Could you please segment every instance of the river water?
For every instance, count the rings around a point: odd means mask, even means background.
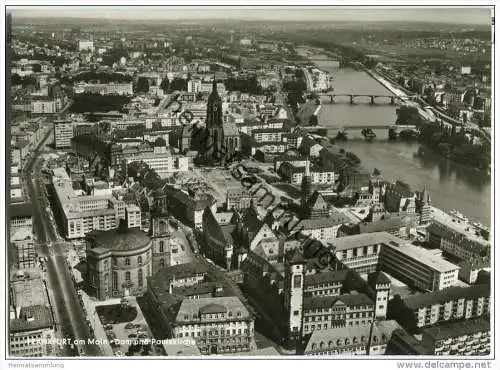
[[[430,192],[433,205],[445,211],[455,209],[460,211],[473,220],[478,220],[487,225],[491,224],[491,181],[488,175],[452,162],[436,154],[425,148],[419,152],[420,145],[416,143],[377,141],[370,142],[354,141],[341,142],[337,144],[356,154],[368,169],[378,168],[381,172],[383,178],[390,181],[400,180],[407,183],[415,190],[422,190],[425,185]],[[396,107],[383,104],[373,105],[361,103],[354,105],[350,105],[348,100],[338,99],[335,104],[323,103],[319,116],[319,124],[326,127],[333,127],[392,124],[396,119]],[[331,66],[331,62],[326,61],[315,61],[319,68],[329,71],[334,79],[334,93],[344,93],[392,95],[384,86],[364,72],[347,69],[339,69]]]

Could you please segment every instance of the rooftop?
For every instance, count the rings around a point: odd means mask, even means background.
[[[464,321],[449,323],[429,328],[423,331],[423,336],[427,335],[431,337],[436,341],[452,337],[457,337],[459,336],[472,334],[480,332],[490,331],[490,324],[489,320],[482,318],[471,319]]]
[[[32,205],[33,204],[25,202],[27,203],[17,203],[9,205],[9,213],[10,218],[29,217],[31,217],[33,213]]]
[[[486,284],[482,284],[480,285],[472,285],[468,287],[452,287],[433,292],[411,295],[403,300],[406,306],[411,309],[414,310],[431,305],[440,304],[460,299],[475,299],[481,297],[490,297],[491,293],[491,288]]]
[[[10,332],[15,333],[19,332],[43,329],[52,327],[54,324],[51,311],[49,307],[42,305],[33,305],[35,306],[22,307],[19,314],[19,318],[11,320],[9,326]]]
[[[414,260],[424,264],[428,267],[434,270],[441,272],[446,272],[459,269],[459,266],[452,263],[443,258],[441,255],[437,255],[428,250],[421,247],[409,244],[400,244],[398,245],[392,242],[388,243],[383,246],[396,250],[404,254]]]
[[[388,244],[391,242],[394,242],[399,244],[403,244],[406,242],[401,239],[394,236],[386,232],[373,232],[375,233],[370,233],[353,235],[336,238],[328,242],[334,246],[336,251],[340,251],[345,250],[383,243]]]
[[[229,297],[210,297],[195,299],[184,299],[181,304],[177,313],[175,322],[179,323],[188,321],[199,320],[199,314],[222,313],[227,313],[228,317],[232,317],[232,319],[239,320],[249,319],[251,316],[245,305],[241,302],[239,298],[235,296]]]
[[[87,234],[86,238],[90,243],[91,249],[98,248],[103,250],[122,251],[128,251],[143,248],[151,242],[151,239],[148,234],[138,228],[134,228],[122,229],[118,228],[113,230],[105,231],[94,231]]]
[[[346,327],[332,328],[319,331],[317,330],[313,331],[306,346],[305,352],[312,352],[318,350],[323,350],[326,348],[333,349],[345,346],[351,346],[354,344],[372,346],[388,343],[394,331],[401,328],[399,324],[394,320],[387,320],[385,321],[379,321],[375,322],[371,325],[364,325],[352,327]]]
[[[347,307],[360,306],[368,306],[374,304],[372,300],[365,294],[353,293],[355,294],[345,294],[338,296],[321,296],[305,297],[303,305],[304,309],[307,310],[322,308],[329,308],[333,306],[336,302],[340,302],[344,303]]]
[[[345,270],[329,271],[323,272],[316,274],[310,275],[306,275],[304,279],[304,287],[334,282],[341,282],[345,280],[347,276],[348,271],[346,268]]]

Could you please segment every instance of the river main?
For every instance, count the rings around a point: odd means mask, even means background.
[[[400,180],[407,183],[415,190],[422,190],[425,185],[430,192],[433,205],[446,211],[456,209],[473,219],[491,225],[491,179],[487,174],[454,163],[415,143],[376,141],[370,142],[354,141],[338,142],[338,145],[356,154],[360,159],[365,167],[371,170],[378,168],[381,172],[383,178],[389,181]],[[375,125],[394,123],[396,119],[396,108],[389,105],[379,105],[361,104],[351,105],[347,102],[340,101],[336,104],[323,104],[319,116],[319,122],[322,126],[329,127]],[[377,94],[392,95],[387,89],[365,72],[332,67],[330,61],[316,61],[319,68],[329,71],[333,76],[335,93]]]

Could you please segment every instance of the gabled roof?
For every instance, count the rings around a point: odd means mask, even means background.
[[[424,307],[436,304],[443,304],[443,303],[460,299],[475,299],[481,297],[490,297],[491,293],[491,288],[486,284],[481,284],[479,285],[472,285],[468,287],[452,287],[429,293],[418,294],[407,297],[403,301],[408,308],[414,310]]]
[[[308,207],[314,209],[323,209],[327,208],[328,204],[324,199],[322,195],[318,191],[314,191],[314,192],[311,196],[308,201]]]
[[[226,240],[226,236],[223,231],[221,227],[217,221],[211,209],[207,206],[203,214],[203,225],[204,229],[209,230],[210,230],[210,235],[214,238],[215,238],[221,242],[227,241]]]
[[[326,284],[330,283],[343,281],[346,279],[348,270],[344,269],[346,270],[327,271],[311,275],[306,275],[304,279],[304,286],[314,286],[320,284]]]
[[[248,208],[244,210],[242,217],[242,222],[249,232],[258,232],[260,229],[262,225],[262,221],[259,219],[258,214],[252,202],[252,205]]]
[[[304,310],[319,309],[323,309],[332,307],[335,303],[342,303],[349,307],[358,306],[367,306],[372,305],[375,303],[365,294],[354,293],[356,294],[345,294],[338,296],[321,296],[305,297],[303,305]]]
[[[208,305],[204,306],[199,309],[199,313],[203,315],[204,314],[223,313],[224,313],[228,310],[227,309],[226,307],[219,304],[213,303],[209,303]]]
[[[381,271],[377,271],[373,273],[368,275],[368,282],[370,286],[375,287],[376,284],[382,284],[386,285],[387,284],[391,284],[391,280],[388,278],[386,274]]]

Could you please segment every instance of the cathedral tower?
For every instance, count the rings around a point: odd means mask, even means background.
[[[310,173],[310,162],[309,158],[307,158],[305,167],[305,171],[303,177],[302,176],[301,191],[301,205],[304,210],[306,206],[307,208],[307,203],[311,195],[312,187],[312,181]]]
[[[223,119],[222,104],[222,100],[218,93],[216,81],[214,77],[213,85],[213,89],[208,99],[206,124],[207,134],[207,139],[205,149],[205,157],[208,162],[215,163],[222,166],[226,154],[226,150],[223,145],[224,141]]]

